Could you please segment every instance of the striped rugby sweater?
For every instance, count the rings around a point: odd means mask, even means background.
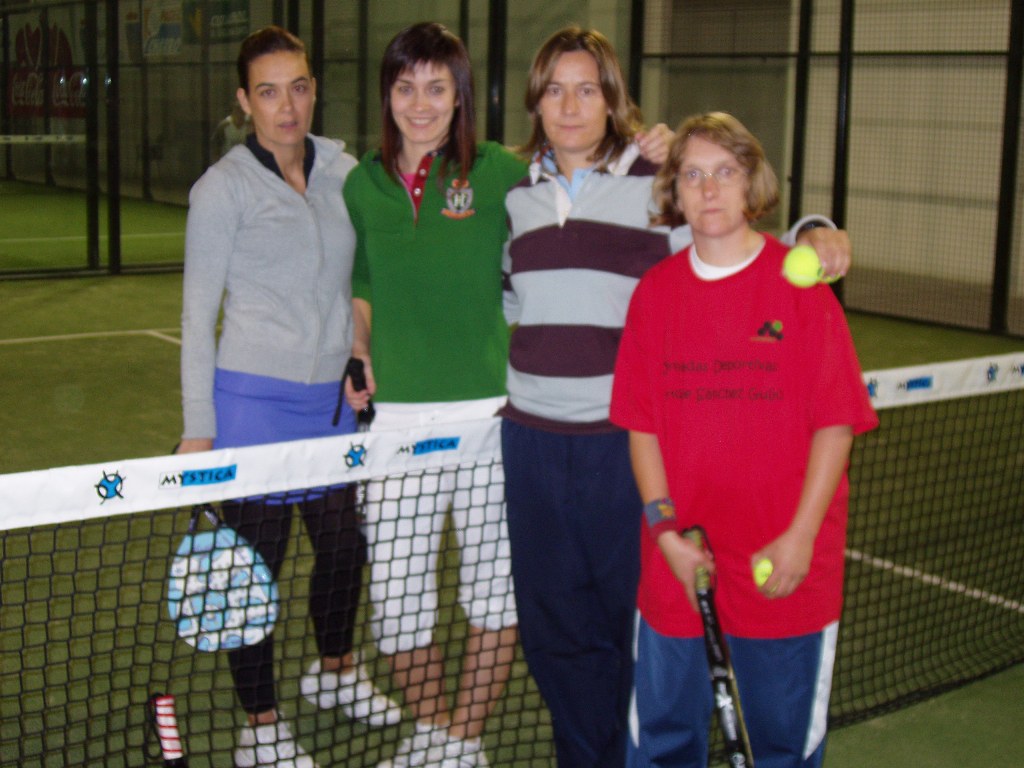
[[[502,415],[527,426],[565,433],[589,433],[617,431],[609,420],[612,377],[620,337],[632,292],[645,271],[670,253],[669,229],[649,227],[652,182],[657,167],[641,158],[635,144],[605,171],[593,171],[571,201],[566,190],[534,160],[527,177],[511,189],[506,199],[511,234],[505,256],[505,306],[508,322],[517,324],[511,338],[507,381],[509,401]],[[689,227],[673,232],[672,247],[689,245]]]
[[[634,144],[605,171],[592,171],[572,201],[564,188],[534,159],[527,177],[509,191],[506,200],[510,232],[503,263],[505,315],[510,324],[517,324],[511,336],[507,381],[509,400],[501,415],[527,426],[555,432],[587,434],[617,431],[609,419],[612,379],[618,346],[632,293],[641,276],[658,261],[691,245],[693,236],[688,224],[671,230],[649,226],[652,185],[657,166],[639,157],[639,148]],[[810,214],[798,220],[780,240],[792,246],[799,231],[809,221],[835,229],[829,218]]]

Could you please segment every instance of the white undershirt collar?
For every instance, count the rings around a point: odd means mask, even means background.
[[[751,256],[738,264],[724,267],[712,265],[702,261],[697,253],[695,244],[690,247],[689,257],[691,266],[694,272],[700,279],[710,281],[720,280],[739,273],[745,269],[757,259],[764,246],[763,241]]]

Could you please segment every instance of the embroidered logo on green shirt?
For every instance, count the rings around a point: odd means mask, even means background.
[[[456,178],[452,180],[451,185],[446,192],[447,209],[440,211],[444,215],[453,219],[463,219],[476,214],[472,206],[474,194],[469,181]]]

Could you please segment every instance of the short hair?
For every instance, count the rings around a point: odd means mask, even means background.
[[[453,165],[463,180],[468,174],[476,158],[476,139],[473,78],[469,56],[463,42],[443,25],[435,22],[422,22],[403,29],[389,42],[382,59],[380,70],[380,92],[382,116],[381,160],[387,172],[394,177],[398,156],[402,148],[402,136],[391,112],[391,89],[401,75],[419,65],[446,66],[454,79],[456,103],[447,139],[441,150],[443,161],[439,177],[444,178]]]
[[[249,66],[255,59],[268,54],[282,51],[302,54],[306,60],[307,67],[309,67],[309,60],[306,48],[301,39],[282,27],[270,25],[253,32],[245,38],[241,44],[237,60],[237,69],[240,88],[247,93],[249,92]]]
[[[749,181],[745,204],[745,216],[752,223],[771,212],[779,202],[778,180],[767,160],[762,146],[755,136],[734,116],[723,112],[710,112],[686,118],[676,131],[676,137],[670,146],[667,160],[655,177],[652,193],[655,207],[659,211],[651,219],[654,224],[678,226],[686,223],[685,217],[679,209],[676,189],[679,170],[690,139],[697,136],[732,153],[739,164],[747,173]]]
[[[573,52],[585,52],[590,54],[597,64],[602,94],[609,108],[605,136],[596,149],[593,161],[616,160],[633,140],[642,125],[642,117],[639,109],[630,97],[614,48],[604,35],[594,29],[583,29],[577,26],[568,26],[555,33],[542,45],[536,54],[530,69],[525,98],[525,106],[531,120],[531,135],[521,150],[523,154],[532,155],[545,148],[547,141],[538,107],[553,77],[557,63],[562,54]]]

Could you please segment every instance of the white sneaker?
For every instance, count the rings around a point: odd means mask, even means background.
[[[383,727],[400,723],[403,716],[401,707],[376,688],[370,676],[357,656],[354,669],[346,674],[330,671],[321,671],[321,659],[314,661],[300,681],[300,692],[309,702],[321,709],[340,708],[347,718],[364,722],[373,727]]]
[[[448,741],[447,728],[443,726],[424,725],[417,722],[414,733],[401,741],[392,758],[379,762],[376,768],[435,768],[444,757],[444,748]]]
[[[436,763],[436,768],[489,768],[489,763],[480,738],[460,739],[448,736],[447,741],[443,748],[443,758]]]
[[[271,723],[254,726],[244,726],[241,730],[237,747],[234,753],[234,761],[236,768],[260,768],[265,766],[279,768],[318,768],[314,761],[294,739],[286,723],[280,720],[275,723]]]

